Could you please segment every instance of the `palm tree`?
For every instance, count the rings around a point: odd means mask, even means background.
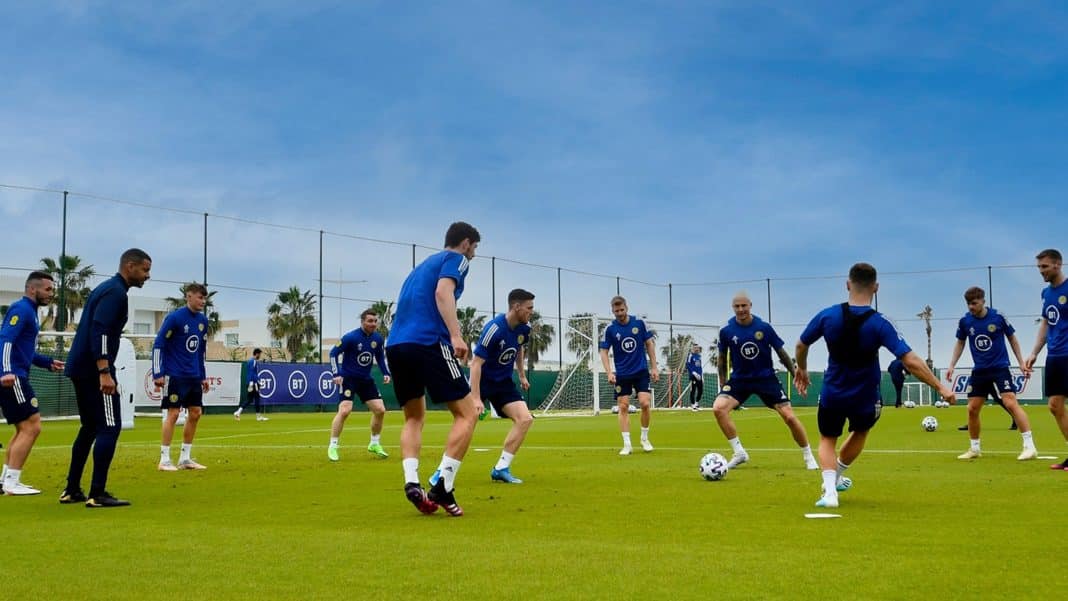
[[[56,290],[55,305],[49,308],[46,320],[52,320],[54,329],[64,331],[73,320],[74,313],[83,306],[91,291],[89,284],[90,280],[96,275],[93,265],[82,266],[80,256],[64,255],[60,256],[58,261],[49,257],[41,258],[42,269],[54,277]],[[60,308],[59,304],[62,297],[64,307]]]
[[[485,315],[479,316],[475,307],[469,307],[457,308],[457,318],[459,322],[462,340],[470,347],[474,341],[478,338],[481,333],[486,319]]]
[[[208,292],[204,313],[208,320],[207,336],[211,340],[215,333],[221,329],[221,317],[214,307],[213,298],[217,291],[213,290]],[[166,297],[165,300],[169,305],[171,310],[174,310],[186,306],[185,294],[188,287],[195,282],[188,282],[180,286],[180,297]]]
[[[669,369],[677,371],[683,367],[689,357],[690,350],[694,340],[692,336],[688,334],[678,334],[665,345],[660,348],[661,353],[665,360],[665,366]]]
[[[319,332],[319,326],[316,321],[315,314],[317,303],[314,295],[309,291],[301,291],[296,285],[285,291],[279,293],[276,301],[271,303],[268,308],[268,328],[271,336],[278,340],[284,340],[285,347],[291,360],[295,362],[300,355],[303,345],[312,343]]]
[[[373,303],[369,308],[375,311],[379,317],[378,331],[384,340],[389,338],[388,337],[393,318],[393,312],[394,302],[392,301],[380,300]]]
[[[529,340],[526,347],[527,369],[529,371],[533,370],[536,362],[540,359],[540,355],[548,349],[555,335],[555,328],[550,324],[542,321],[542,317],[539,312],[533,310],[529,323],[531,330]]]
[[[316,342],[302,344],[302,345],[294,359],[296,362],[313,363],[320,363],[322,360],[321,351]]]

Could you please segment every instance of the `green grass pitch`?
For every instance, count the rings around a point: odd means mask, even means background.
[[[367,414],[353,414],[342,440],[342,461],[330,464],[325,455],[331,414],[273,414],[269,423],[214,414],[203,419],[193,455],[210,469],[202,472],[157,472],[159,419],[139,418],[135,429],[123,433],[108,487],[133,507],[95,510],[58,504],[76,423],[47,421],[22,478],[45,491],[37,497],[0,498],[0,515],[6,539],[0,598],[25,599],[597,599],[1062,599],[1066,579],[1059,570],[1064,551],[1063,501],[1068,493],[1068,473],[1050,471],[1050,460],[1016,462],[1021,440],[999,407],[984,409],[983,458],[968,463],[955,458],[967,448],[964,409],[887,409],[870,437],[868,449],[849,472],[855,486],[841,495],[840,519],[805,519],[819,493],[819,473],[807,471],[784,425],[773,412],[757,407],[733,414],[752,460],[716,483],[701,480],[696,465],[707,450],[731,454],[709,411],[655,412],[651,428],[655,452],[620,457],[616,416],[538,418],[512,467],[524,485],[495,484],[488,478],[510,421],[482,421],[457,479],[457,497],[467,514],[461,518],[421,515],[404,500],[398,443],[401,414],[388,413],[383,442],[392,457],[382,460],[367,454]],[[437,465],[450,418],[443,412],[431,412],[425,432],[421,476],[425,479]],[[1044,407],[1028,407],[1040,454],[1063,458],[1065,444]],[[815,409],[801,408],[798,412],[816,443]],[[940,419],[937,433],[922,432],[919,421],[928,413]]]

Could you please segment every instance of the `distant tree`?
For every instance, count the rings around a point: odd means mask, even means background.
[[[664,359],[664,364],[668,369],[677,370],[681,369],[687,361],[694,340],[692,336],[688,334],[677,334],[669,342],[660,348],[661,355]]]
[[[477,309],[472,307],[457,308],[457,317],[460,327],[462,339],[471,347],[481,333],[485,323],[486,315],[477,315]]]
[[[293,361],[297,361],[303,345],[310,344],[319,333],[319,326],[315,317],[317,302],[314,295],[309,291],[301,291],[296,285],[289,289],[279,293],[277,299],[268,306],[268,331],[277,340],[282,340],[289,357]]]
[[[93,265],[82,266],[82,260],[79,256],[69,255],[61,255],[58,260],[49,257],[41,258],[42,270],[53,276],[56,290],[54,302],[49,308],[45,320],[51,322],[53,328],[59,331],[63,331],[69,328],[73,320],[74,315],[77,310],[83,307],[91,291],[89,283],[96,274]],[[61,289],[64,308],[59,307],[61,296]]]
[[[380,300],[373,303],[369,308],[374,310],[379,315],[379,325],[377,330],[384,339],[388,339],[389,332],[392,324],[394,303],[393,301]]]
[[[527,371],[533,370],[535,363],[540,360],[541,355],[550,347],[555,335],[555,328],[550,324],[543,321],[540,312],[534,311],[531,316],[529,324],[531,328],[530,338],[526,348]]]
[[[207,301],[204,312],[208,320],[208,329],[207,334],[209,339],[212,339],[217,332],[221,329],[221,319],[219,314],[214,307],[213,298],[217,291],[213,290],[208,292]],[[180,294],[179,297],[166,297],[165,300],[172,310],[186,306],[185,294],[187,289],[193,282],[187,282],[179,287]]]

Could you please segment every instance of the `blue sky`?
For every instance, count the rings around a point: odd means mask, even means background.
[[[77,191],[151,204],[437,247],[448,222],[464,218],[483,232],[482,254],[660,284],[760,280],[754,283],[672,288],[674,318],[713,325],[729,317],[729,298],[740,286],[752,290],[757,313],[768,313],[764,278],[773,278],[772,318],[792,344],[808,316],[843,297],[844,272],[857,260],[871,261],[885,273],[996,265],[1030,265],[1038,248],[1063,245],[1068,37],[1068,10],[1053,2],[882,3],[642,2],[474,2],[301,2],[239,3],[44,2],[6,10],[0,29],[0,183]],[[125,206],[79,197],[71,199],[68,250],[107,270],[123,247],[138,243],[154,255],[156,278],[182,281],[201,277],[202,217]],[[264,289],[317,288],[318,235],[211,218],[209,225],[209,282]],[[962,289],[987,282],[985,270],[884,278],[880,305],[918,348],[924,335],[910,319],[927,302],[936,310],[936,354],[948,355],[954,321],[963,312]],[[325,277],[368,281],[343,286],[345,298],[388,298],[395,295],[410,263],[410,249],[327,236]],[[2,244],[2,266],[27,267],[60,249],[57,196],[0,188],[0,218],[21,224]],[[994,304],[1010,314],[1036,315],[1041,281],[1032,268],[996,271]],[[497,298],[514,284],[532,288],[545,314],[556,315],[556,272],[497,261]],[[615,280],[564,272],[563,312],[607,311]],[[667,318],[667,288],[623,281],[634,312]],[[224,318],[256,314],[270,301],[268,293],[220,293]],[[478,260],[463,304],[491,309],[490,262]],[[326,300],[325,333],[336,333],[337,301]],[[362,302],[347,302],[341,327],[351,327]],[[1034,339],[1030,318],[1017,321],[1025,349]],[[784,279],[835,274],[843,279],[800,281]],[[170,295],[174,286],[158,284],[146,291]],[[122,225],[112,234],[100,225],[109,219]]]

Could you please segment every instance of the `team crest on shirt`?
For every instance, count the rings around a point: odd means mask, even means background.
[[[8,323],[13,326],[17,324],[19,319],[17,315],[13,315]]]
[[[756,340],[762,340],[764,337],[764,333],[761,331],[757,331],[754,336]]]
[[[617,394],[621,392],[621,386],[617,385],[615,388],[615,391]]]
[[[996,325],[992,324],[987,325],[987,329],[990,333],[994,333],[997,329]]]
[[[1068,303],[1068,299],[1065,295],[1061,295],[1058,299],[1058,303],[1063,305],[1064,304]]]
[[[202,324],[198,324],[198,330],[202,332],[204,331],[204,324],[200,323]]]
[[[377,341],[372,341],[371,343],[371,347],[372,349],[377,348]]]
[[[517,338],[518,345],[519,344],[524,344],[525,339],[524,335],[520,334]]]
[[[731,386],[730,385],[726,385],[721,389],[725,392],[729,392],[731,390]]]
[[[637,327],[633,327],[632,330],[632,334],[636,334],[635,335],[639,333],[639,329]]]
[[[347,389],[344,392],[344,396],[347,398],[351,398],[352,396],[352,391]]]
[[[38,398],[34,397],[30,399],[30,405],[35,408],[37,408],[39,404]]]

